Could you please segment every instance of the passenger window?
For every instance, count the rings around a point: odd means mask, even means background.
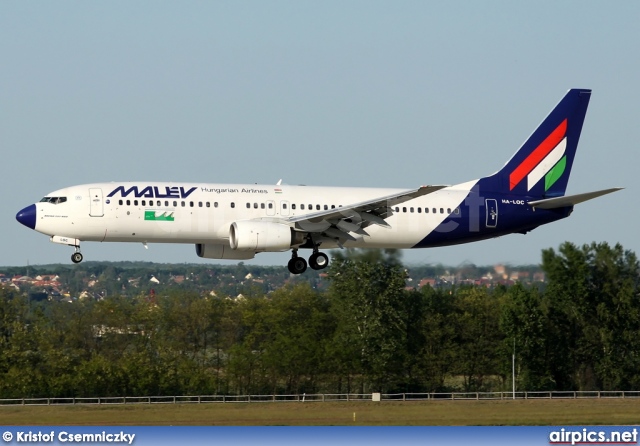
[[[190,206],[190,207],[194,207],[194,202],[192,201],[189,202]]]
[[[402,212],[406,213],[407,212],[407,208],[405,207],[403,207],[402,210]]]
[[[305,205],[303,204],[301,204],[300,207],[301,210],[304,210],[305,209]]]
[[[328,210],[328,205],[325,204],[324,206],[324,210]]]
[[[119,200],[119,205],[123,205],[123,200]]]
[[[146,200],[142,200],[141,203],[142,206],[146,206]]]
[[[437,213],[437,209],[436,208],[432,208],[432,211],[434,214]]]
[[[287,204],[286,203],[282,203],[282,209],[287,209]]]
[[[235,208],[235,203],[233,202],[230,203],[231,207],[231,208]]]
[[[331,209],[335,209],[335,205],[331,205]]]
[[[161,202],[159,199],[157,202],[157,206],[160,207],[161,206]]]
[[[199,208],[203,207],[203,203],[202,202],[198,202],[198,207],[201,207]]]
[[[410,209],[411,214],[412,213],[414,213],[414,209],[412,206]]]
[[[169,206],[169,202],[167,201],[165,201],[165,207],[168,207]]]
[[[269,202],[271,203],[268,203],[268,207],[269,209],[273,209],[273,203]]]
[[[206,202],[206,207],[209,208],[210,208],[210,202]]]
[[[126,205],[129,206],[130,206],[131,202],[130,204],[130,200],[126,200]]]
[[[450,214],[451,214],[451,209],[449,208],[447,208],[447,213]]]
[[[454,212],[456,215],[460,213],[460,209],[458,207],[454,209]]]
[[[444,209],[442,208],[440,208],[440,213],[443,214],[444,213]]]
[[[265,203],[261,203],[260,205],[261,209],[265,209]]]
[[[422,212],[422,208],[418,207],[417,210],[418,213],[421,213]]]
[[[395,210],[395,212],[400,212],[400,208],[398,207],[396,207]]]
[[[217,208],[218,206],[218,202],[214,202],[214,207]]]
[[[316,206],[316,210],[320,210],[321,208],[319,204],[317,205]]]
[[[250,209],[251,205],[250,207],[250,203],[246,203],[246,208],[249,209]]]
[[[425,213],[429,213],[429,208],[425,208]]]
[[[177,201],[173,201],[173,207],[177,207],[178,206]]]
[[[183,206],[184,208],[186,204],[183,200],[181,203],[182,208]]]

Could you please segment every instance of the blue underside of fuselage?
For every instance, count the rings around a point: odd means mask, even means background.
[[[484,240],[514,233],[526,233],[542,225],[568,217],[573,210],[572,206],[548,210],[544,209],[534,209],[526,204],[504,204],[510,199],[488,199],[494,205],[485,205],[474,208],[460,205],[460,215],[451,214],[434,230],[413,247],[416,248],[439,247]]]

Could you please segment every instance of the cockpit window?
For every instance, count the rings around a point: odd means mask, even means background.
[[[40,202],[46,202],[54,204],[58,204],[63,203],[67,201],[67,197],[45,197],[41,199]]]

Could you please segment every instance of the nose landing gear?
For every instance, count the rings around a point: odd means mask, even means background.
[[[72,262],[76,264],[81,262],[83,260],[83,256],[80,251],[80,247],[81,246],[77,245],[75,247],[75,251],[72,255],[71,258]]]
[[[70,246],[74,247],[75,251],[71,257],[71,261],[76,264],[81,262],[83,260],[83,256],[80,251],[80,239],[63,236],[51,236],[50,241],[54,243]]]

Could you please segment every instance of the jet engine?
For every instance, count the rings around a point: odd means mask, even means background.
[[[255,253],[250,251],[233,251],[228,245],[216,244],[195,244],[197,255],[202,258],[213,259],[247,260],[255,257]]]
[[[293,241],[293,233],[292,228],[284,224],[268,221],[245,220],[235,222],[231,225],[229,241],[232,249],[240,251],[265,252],[274,252],[285,251],[291,248]]]

